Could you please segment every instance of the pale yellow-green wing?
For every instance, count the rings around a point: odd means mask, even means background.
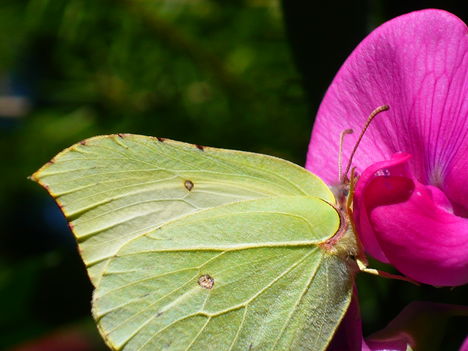
[[[335,210],[316,197],[272,197],[233,203],[192,214],[180,221],[176,220],[129,242],[112,259],[95,294],[93,311],[103,335],[115,349],[132,350],[320,350],[325,349],[348,305],[352,286],[352,273],[345,259],[328,254],[319,245],[338,229]]]
[[[122,134],[95,137],[76,144],[60,153],[31,177],[48,190],[62,208],[80,245],[80,250],[94,285],[98,282],[108,258],[114,255],[120,247],[129,240],[153,229],[170,220],[204,209],[235,201],[279,195],[309,195],[319,197],[334,203],[333,196],[325,184],[317,177],[298,166],[273,157],[243,152],[222,150],[138,135]]]
[[[82,256],[96,288],[93,301],[93,312],[101,332],[110,346],[117,350],[324,350],[350,302],[353,275],[346,255],[337,255],[327,250],[323,244],[340,229],[340,217],[332,205],[334,198],[322,181],[307,171],[286,161],[262,155],[200,147],[166,140],[132,135],[116,135],[89,139],[66,150],[33,175],[56,199],[66,215],[77,238]]]

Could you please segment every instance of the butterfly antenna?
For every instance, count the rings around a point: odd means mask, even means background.
[[[357,149],[362,139],[362,138],[373,119],[381,112],[389,110],[390,107],[387,105],[382,105],[375,109],[369,116],[362,130],[352,151],[348,161],[347,166],[343,175],[343,177],[346,177],[348,173],[352,163],[352,160]]]
[[[349,196],[348,196],[346,205],[347,211],[349,216],[352,216],[352,201],[354,196],[354,192],[356,183],[356,177],[357,179],[356,173],[356,169],[354,166],[351,170],[351,173],[349,187]]]
[[[350,129],[345,129],[347,130],[343,130],[340,134],[339,146],[338,159],[338,178],[340,182],[343,180],[342,177],[342,152],[343,148],[344,136],[348,134],[352,134],[354,130]]]

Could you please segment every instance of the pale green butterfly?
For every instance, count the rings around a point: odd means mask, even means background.
[[[64,150],[32,176],[54,197],[68,220],[95,289],[92,312],[102,335],[111,349],[136,351],[153,350],[243,350],[325,350],[350,304],[355,273],[358,269],[354,258],[360,250],[344,210],[324,182],[312,173],[287,161],[265,155],[197,146],[158,138],[126,134],[93,137]]]

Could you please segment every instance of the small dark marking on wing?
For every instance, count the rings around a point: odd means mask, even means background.
[[[199,149],[199,150],[204,151],[204,146],[197,144],[194,145]]]
[[[119,141],[122,139],[122,140],[129,135],[124,133],[120,133],[116,135],[118,136],[116,137],[114,137],[113,140],[116,144],[126,149],[128,149],[128,147],[123,141]]]
[[[184,185],[187,190],[190,191],[193,189],[194,185],[194,183],[190,180],[185,180]]]
[[[83,140],[81,141],[80,142],[81,145],[86,145],[86,140]]]
[[[214,280],[210,275],[206,274],[203,275],[198,278],[198,284],[203,288],[208,289],[212,289],[214,285]]]
[[[49,164],[54,164],[55,162],[53,159],[47,162]]]
[[[163,142],[167,139],[162,137],[161,137],[157,137],[157,139],[159,142]]]

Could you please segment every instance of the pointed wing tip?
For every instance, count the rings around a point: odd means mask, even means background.
[[[45,187],[45,185],[40,182],[41,175],[45,169],[46,169],[51,165],[55,163],[55,157],[46,163],[35,172],[31,175],[27,177],[27,179],[35,182]]]
[[[48,190],[47,186],[41,181],[41,173],[44,167],[48,165],[46,163],[45,165],[31,175],[27,177],[27,179],[36,183],[37,183],[43,187],[47,190]]]
[[[79,146],[83,146],[88,145],[90,141],[107,138],[113,138],[117,137],[122,138],[132,136],[140,136],[135,134],[123,133],[116,133],[118,134],[101,135],[95,136],[81,140],[66,148],[59,152],[51,159],[47,162],[35,172],[31,175],[26,178],[37,183],[38,183],[42,186],[48,190],[47,186],[41,181],[42,174],[47,168],[56,163],[57,159],[62,155],[77,148]],[[162,137],[157,139],[163,139]]]

